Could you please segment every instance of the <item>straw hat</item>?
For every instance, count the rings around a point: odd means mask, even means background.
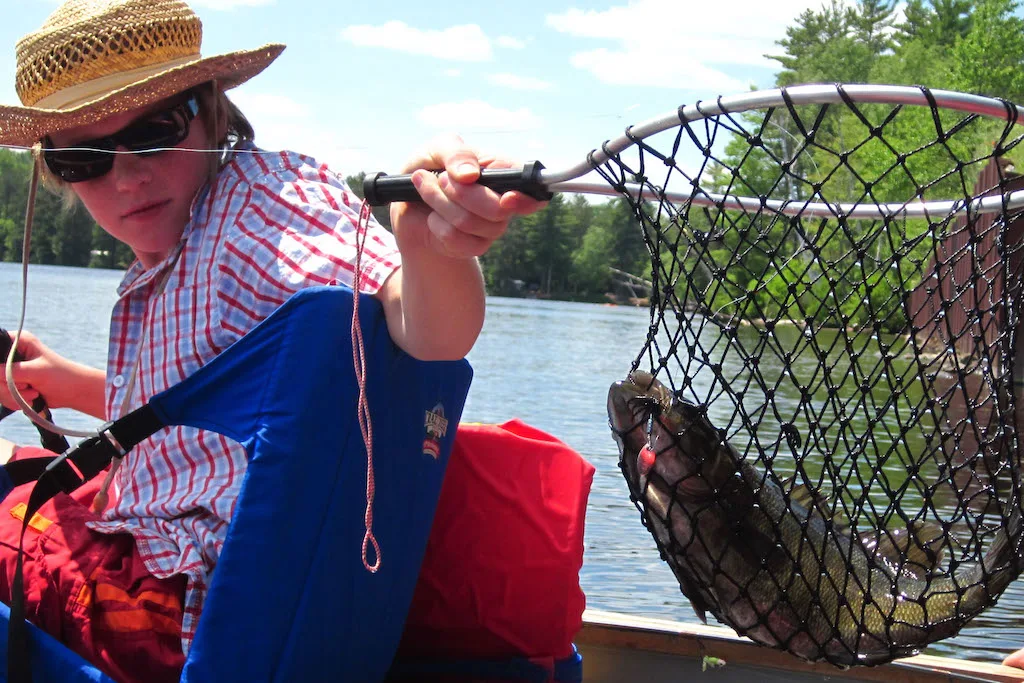
[[[270,44],[259,48],[203,58],[200,54],[202,26],[198,16],[181,0],[67,0],[46,20],[41,29],[25,36],[17,44],[16,90],[24,106],[0,106],[0,144],[30,146],[48,134],[98,121],[115,114],[136,109],[215,79],[224,90],[242,84],[266,68],[284,50],[284,45]]]

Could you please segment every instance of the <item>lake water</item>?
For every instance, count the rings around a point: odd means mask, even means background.
[[[490,298],[487,319],[481,338],[469,356],[476,374],[464,415],[467,421],[500,422],[516,417],[550,433],[574,447],[597,468],[586,520],[585,559],[580,579],[590,607],[697,623],[697,619],[670,571],[660,559],[650,535],[642,526],[617,465],[617,449],[608,428],[605,404],[609,385],[624,376],[643,343],[649,323],[647,310],[576,303]],[[120,272],[56,267],[34,266],[30,269],[27,329],[32,330],[55,350],[76,360],[98,366],[104,362],[109,313],[114,302]],[[928,648],[931,654],[995,661],[1024,644],[1024,580],[1018,580],[1005,592],[998,603],[972,622],[959,636]],[[0,286],[10,297],[0,302],[0,326],[10,329],[17,325],[20,285],[20,266],[0,263]],[[36,431],[23,416],[17,414],[0,423],[0,437],[36,444]],[[96,428],[95,420],[66,411],[56,411],[57,422],[82,429]]]

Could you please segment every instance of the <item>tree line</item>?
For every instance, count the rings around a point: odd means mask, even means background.
[[[1024,104],[1024,20],[1017,16],[1017,0],[909,0],[900,19],[895,0],[829,0],[819,8],[804,11],[787,30],[772,58],[781,66],[774,85],[780,87],[803,83],[876,83],[923,86],[997,97]],[[829,325],[859,324],[871,316],[893,330],[906,326],[891,279],[912,280],[921,269],[924,246],[901,260],[885,242],[891,235],[882,233],[871,246],[877,269],[866,278],[849,278],[850,265],[837,255],[832,262],[839,276],[831,286],[823,274],[790,262],[782,277],[769,278],[767,272],[778,267],[765,252],[772,247],[743,248],[745,228],[775,232],[765,243],[787,253],[800,246],[783,221],[757,218],[773,225],[751,225],[749,216],[725,215],[717,217],[691,208],[686,215],[689,230],[698,231],[716,221],[722,236],[701,259],[728,266],[718,279],[704,267],[689,264],[690,277],[675,282],[679,302],[685,303],[699,289],[717,312],[734,313],[747,292],[758,291],[753,307],[738,312],[744,317],[808,319],[823,309],[834,315]],[[625,200],[590,202],[579,196],[556,197],[547,208],[531,216],[514,219],[507,234],[481,260],[491,293],[514,294],[522,282],[529,291],[556,298],[599,300],[615,286],[614,268],[651,279],[652,265],[640,224]],[[950,170],[950,152],[964,158],[986,156],[1002,125],[982,122],[949,143],[954,149],[937,146],[911,155],[905,172],[885,174],[882,160],[889,155],[878,140],[869,140],[843,168],[826,179],[825,190],[869,176],[883,179],[871,189],[871,201],[905,201],[916,195],[915,177],[937,178]],[[734,135],[718,162],[710,164],[701,180],[709,192],[805,199],[813,194],[812,183],[779,189],[788,176],[778,166],[799,131],[777,113],[773,126],[760,130],[762,147],[752,152],[749,139]],[[921,108],[900,115],[912,124],[886,131],[889,143],[914,151],[936,134],[930,112]],[[679,268],[663,264],[689,258],[678,235],[665,234],[660,241],[661,280],[678,276]],[[830,141],[849,137],[856,123],[836,114],[824,121],[817,141],[827,151]],[[908,221],[900,227],[911,240],[929,227],[924,221]],[[958,180],[953,174],[929,189],[932,198],[942,194],[944,181],[954,197]],[[813,182],[816,150],[802,155],[804,177]],[[830,254],[848,248],[835,239],[817,259],[828,263]],[[775,162],[764,163],[772,145]],[[981,165],[965,172],[977,176]],[[848,241],[859,240],[863,235],[851,234]],[[870,228],[853,224],[851,231]],[[640,207],[656,213],[658,206]],[[829,165],[819,156],[821,170]]]
[[[816,82],[911,84],[1000,97],[1024,103],[1024,20],[1017,16],[1017,0],[908,0],[901,18],[895,10],[895,0],[830,0],[819,8],[804,11],[777,43],[779,50],[768,57],[780,63],[776,86]],[[651,265],[640,224],[625,200],[591,201],[577,195],[557,195],[539,213],[514,219],[507,233],[481,260],[490,294],[529,295],[582,300],[600,300],[614,285],[613,269],[648,277]],[[130,252],[99,229],[81,207],[65,211],[58,197],[41,190],[35,214],[31,259],[36,263],[123,268],[133,259]],[[31,161],[29,155],[0,149],[0,260],[20,260],[23,222]],[[727,145],[720,166],[707,169],[709,189],[764,194],[780,181],[767,170],[763,179],[753,170],[748,140],[736,139]],[[751,252],[728,261],[732,266],[718,289],[723,311],[739,293],[757,285],[770,265],[761,252]],[[758,314],[785,314],[796,300],[767,286]],[[763,149],[768,152],[773,144],[783,153],[786,145],[784,123],[775,137],[766,136]],[[722,172],[746,163],[742,186]],[[714,248],[736,250],[735,237],[726,237]],[[348,178],[354,191],[361,192],[361,174]],[[857,163],[872,164],[868,152],[849,166],[854,175]],[[796,272],[791,277],[811,289],[806,273]],[[906,199],[909,188],[892,186],[889,191]],[[845,123],[838,119],[832,124],[836,135],[842,135]],[[991,144],[981,133],[971,144]],[[870,286],[885,294],[885,282],[876,282]],[[872,289],[853,301],[880,295]],[[386,210],[374,213],[386,224]],[[793,239],[780,231],[778,240]],[[929,130],[928,122],[922,119],[922,130]]]
[[[746,129],[725,144],[725,153],[707,168],[706,185],[715,193],[806,201],[901,203],[916,199],[955,199],[973,191],[975,181],[991,157],[1001,156],[1021,164],[1020,133],[1006,133],[1003,122],[916,107],[859,104],[856,112],[846,107],[796,106],[776,110],[769,121],[763,112],[741,116]],[[703,255],[705,263],[730,265],[714,278],[691,267],[696,275],[678,283],[679,299],[696,298],[711,302],[712,312],[755,318],[812,321],[817,326],[847,327],[871,323],[890,333],[907,330],[912,314],[903,298],[922,281],[936,252],[934,227],[925,219],[807,221],[796,230],[793,223],[767,212],[751,217],[725,210],[706,217],[704,229],[719,234]],[[854,4],[833,0],[818,9],[804,11],[779,42],[777,86],[805,83],[876,83],[925,86],[1024,102],[1024,25],[1015,0],[909,0],[899,21],[893,0],[859,0]],[[700,231],[702,216],[690,210],[691,228]]]
[[[32,263],[86,267],[124,268],[134,259],[131,251],[99,228],[88,213],[79,205],[65,209],[61,197],[41,187],[37,193],[30,242],[30,259]],[[25,217],[32,167],[32,157],[27,153],[0,149],[0,261],[21,261]]]
[[[607,288],[609,265],[631,272],[643,272],[649,259],[642,240],[637,239],[637,223],[624,201],[594,206],[579,196],[567,199],[559,194],[537,215],[517,219],[504,239],[497,242],[484,260],[485,273],[491,294],[557,296],[598,299]],[[31,263],[86,267],[125,268],[134,258],[130,250],[98,227],[81,204],[65,207],[60,196],[41,188],[37,194],[31,239]],[[31,156],[26,153],[0,149],[0,261],[21,261],[24,223],[32,165]],[[361,195],[364,172],[345,179],[356,194]],[[373,212],[381,223],[390,228],[387,208],[377,208]]]

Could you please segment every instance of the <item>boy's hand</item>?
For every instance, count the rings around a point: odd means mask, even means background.
[[[427,152],[413,159],[403,169],[403,173],[413,173],[413,182],[424,203],[396,203],[392,205],[392,222],[402,255],[426,247],[444,256],[464,259],[479,256],[486,252],[494,241],[503,235],[512,216],[533,213],[544,204],[516,191],[500,194],[476,183],[482,168],[510,168],[515,165],[508,161],[479,155],[456,135],[436,140]],[[422,169],[444,169],[440,174]]]

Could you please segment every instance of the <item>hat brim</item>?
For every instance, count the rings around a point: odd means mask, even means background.
[[[151,75],[130,85],[109,91],[72,108],[58,110],[32,107],[0,105],[0,145],[30,147],[47,135],[96,122],[113,115],[141,108],[214,79],[224,90],[236,87],[260,73],[281,54],[286,46],[279,44],[270,44],[254,49],[197,59]]]

